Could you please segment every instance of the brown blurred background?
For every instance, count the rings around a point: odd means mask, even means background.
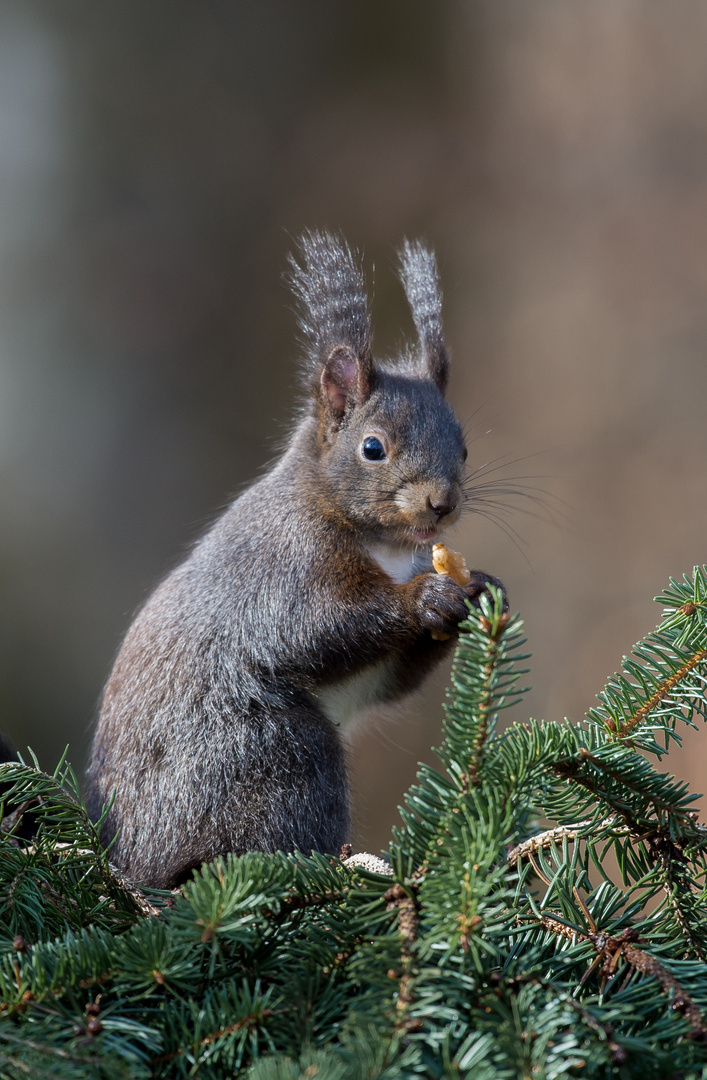
[[[91,4],[63,0],[2,0],[0,21],[0,727],[51,769],[67,741],[75,767],[82,768],[96,700],[132,611],[232,495],[270,459],[291,415],[295,325],[281,277],[292,236],[306,226],[339,228],[367,254],[379,348],[389,350],[411,326],[392,268],[394,247],[404,235],[426,237],[438,250],[446,296],[446,333],[455,360],[451,399],[471,430],[471,467],[497,462],[501,475],[546,493],[541,504],[513,498],[506,525],[469,515],[452,540],[472,563],[501,576],[526,619],[534,659],[526,715],[580,718],[621,656],[660,616],[652,598],[669,578],[707,560],[707,430],[707,6],[700,0],[671,5],[646,0],[425,2],[330,4],[268,0]],[[398,801],[439,732],[445,672],[409,708],[354,732],[352,753],[360,843],[374,849],[385,843]],[[706,732],[670,763],[701,790],[707,785]]]

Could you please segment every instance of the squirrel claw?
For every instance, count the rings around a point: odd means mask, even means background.
[[[502,590],[503,598],[503,614],[507,613],[509,609],[508,598],[505,586],[499,579],[480,570],[471,570],[471,579],[469,583],[465,588],[465,592],[467,597],[475,606],[479,606],[479,601],[482,594],[487,588],[490,585]]]

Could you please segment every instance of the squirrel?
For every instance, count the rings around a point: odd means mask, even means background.
[[[94,821],[109,802],[101,841],[112,842],[111,859],[132,881],[165,888],[184,881],[195,868],[219,855],[253,850],[339,853],[349,827],[347,771],[339,729],[363,709],[411,693],[452,648],[458,625],[493,577],[476,570],[465,588],[432,569],[431,546],[461,514],[466,451],[462,429],[445,397],[449,363],[442,332],[440,287],[434,255],[419,242],[405,242],[400,253],[400,275],[420,340],[392,360],[373,362],[369,306],[359,257],[338,236],[307,231],[290,261],[289,283],[300,305],[306,401],[282,456],[263,477],[244,491],[145,602],[127,633],[103,694],[87,774],[87,804]]]

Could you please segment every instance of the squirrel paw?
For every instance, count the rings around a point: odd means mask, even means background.
[[[424,628],[429,629],[436,640],[444,640],[458,633],[458,624],[468,617],[467,599],[477,605],[480,597],[486,587],[490,584],[503,589],[505,611],[508,606],[505,589],[499,579],[480,571],[472,570],[470,582],[465,586],[458,585],[448,575],[434,574],[425,575],[421,587],[418,602],[421,613],[421,621]]]
[[[471,589],[474,578],[465,588],[457,584],[448,576],[440,574],[428,574],[422,579],[418,599],[418,607],[423,628],[431,630],[435,639],[442,640],[456,634],[459,622],[466,618],[468,611],[466,606],[467,590]]]
[[[489,584],[502,590],[503,596],[503,611],[505,614],[508,610],[508,599],[505,587],[499,579],[480,570],[470,570],[471,577],[470,581],[464,588],[467,598],[473,603],[478,606],[479,599],[481,595],[486,589]]]

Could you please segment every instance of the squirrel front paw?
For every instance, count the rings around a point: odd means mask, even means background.
[[[474,604],[478,606],[481,594],[486,590],[489,585],[502,590],[503,600],[503,612],[508,612],[508,599],[505,587],[499,579],[480,570],[470,570],[471,577],[469,582],[464,588],[467,598]]]
[[[433,637],[439,640],[444,640],[458,633],[458,625],[469,616],[467,604],[468,600],[477,606],[481,595],[489,584],[502,589],[504,598],[504,612],[508,607],[505,589],[500,580],[481,571],[472,570],[469,583],[462,587],[445,574],[427,574],[421,578],[418,599],[418,605],[422,626],[432,632]]]
[[[462,587],[446,575],[431,573],[421,578],[417,602],[419,616],[423,628],[432,631],[434,637],[443,640],[457,633],[459,623],[467,617],[468,611],[466,604],[468,586]]]

